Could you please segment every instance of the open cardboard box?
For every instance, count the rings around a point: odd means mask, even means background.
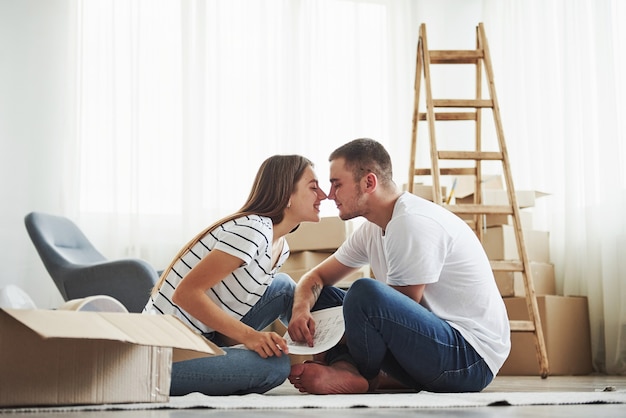
[[[489,205],[509,205],[508,192],[505,190],[502,176],[498,175],[486,175],[481,179],[482,195],[482,204]],[[454,193],[456,204],[473,204],[475,188],[475,180],[474,176],[457,176],[457,186]],[[516,190],[516,199],[519,208],[525,208],[534,207],[537,199],[544,196],[548,196],[548,193],[535,190]]]
[[[58,310],[36,310],[0,309],[0,406],[67,405],[147,402],[168,402],[172,361],[225,354],[222,350],[189,328],[173,316],[102,312],[82,312]]]

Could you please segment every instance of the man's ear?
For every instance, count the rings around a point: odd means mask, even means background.
[[[364,188],[365,192],[373,192],[377,187],[377,183],[378,183],[376,174],[369,172],[364,178],[365,187]]]

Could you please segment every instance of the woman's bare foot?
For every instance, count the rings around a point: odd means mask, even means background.
[[[351,394],[364,393],[368,392],[369,386],[369,382],[364,377],[360,375],[355,367],[349,363],[340,361],[328,366],[313,362],[296,364],[292,365],[289,380],[300,392],[314,394]]]

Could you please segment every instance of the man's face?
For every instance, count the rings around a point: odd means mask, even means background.
[[[365,195],[362,190],[361,184],[354,181],[353,173],[345,168],[345,162],[344,158],[341,158],[330,161],[330,179],[331,187],[327,198],[334,200],[339,211],[339,217],[343,220],[348,220],[360,216],[364,216],[364,201]]]

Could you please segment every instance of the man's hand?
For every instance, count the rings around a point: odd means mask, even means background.
[[[289,335],[296,342],[305,343],[310,347],[314,346],[315,322],[310,311],[320,296],[324,286],[331,286],[344,277],[356,270],[356,268],[348,267],[338,262],[333,254],[320,264],[303,275],[298,282],[295,292],[291,319],[288,328]]]
[[[309,347],[313,347],[313,338],[315,334],[315,322],[309,310],[303,310],[298,312],[293,311],[291,320],[288,326],[288,331],[291,338],[296,342],[306,342]]]

